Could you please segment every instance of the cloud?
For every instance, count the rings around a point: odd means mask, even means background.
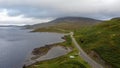
[[[1,10],[6,9],[7,9],[8,13],[9,16],[14,17],[23,15],[25,19],[26,18],[42,19],[46,20],[44,19],[48,19],[50,20],[58,17],[71,16],[76,16],[87,17],[101,19],[108,19],[113,17],[117,17],[120,16],[120,7],[119,9],[120,4],[120,0],[0,0],[0,6]]]
[[[0,24],[19,24],[17,25],[22,24],[33,24],[41,22],[46,22],[50,20],[48,19],[42,19],[28,18],[24,17],[24,15],[13,16],[9,16],[8,13],[9,13],[5,8],[4,10],[0,12]]]

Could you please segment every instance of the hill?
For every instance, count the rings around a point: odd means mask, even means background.
[[[77,17],[64,17],[62,18],[58,18],[52,21],[46,23],[31,25],[33,26],[28,26],[28,28],[32,28],[36,30],[34,30],[35,32],[38,31],[36,32],[40,31],[45,32],[47,31],[50,32],[48,31],[53,32],[64,32],[64,30],[70,31],[68,30],[74,30],[80,28],[82,26],[92,25],[97,23],[101,22],[101,20],[91,19],[91,18]]]
[[[120,68],[120,18],[114,18],[108,21],[104,21],[103,23],[100,23],[96,25],[88,27],[85,27],[81,29],[75,31],[75,36],[78,42],[85,51],[89,54],[91,54],[93,51],[97,53],[106,63],[104,64],[108,65],[106,64],[110,64],[112,68]],[[98,56],[94,55],[94,58]],[[109,66],[108,68],[110,68]]]
[[[61,17],[63,18],[58,18],[48,23],[64,23],[62,22],[66,23],[64,22],[69,23],[95,23],[101,21],[99,20],[94,19],[90,18],[80,17]]]

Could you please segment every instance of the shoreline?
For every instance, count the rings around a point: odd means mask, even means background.
[[[21,68],[25,68],[38,62],[39,62],[52,59],[65,55],[72,51],[72,48],[70,47],[64,46],[60,44],[66,42],[66,40],[65,36],[68,35],[69,35],[69,34],[58,32],[49,32],[52,33],[64,34],[64,36],[60,38],[65,40],[62,42],[55,43],[51,44],[46,44],[45,46],[34,48],[31,53],[31,54],[26,57],[24,62],[23,63],[23,67]],[[66,53],[55,57],[49,58],[44,58],[44,59],[40,57],[43,57],[47,55],[47,52],[48,54],[50,50],[54,48],[55,50],[57,46],[58,49],[64,49],[62,50],[66,51]],[[33,29],[29,29],[31,30],[28,32],[34,33],[38,31],[33,31]],[[50,33],[48,32],[43,32],[46,33]],[[27,29],[29,28],[24,28]]]
[[[52,59],[65,55],[72,51],[72,49],[68,47],[60,45],[60,44],[64,42],[59,42],[61,43],[48,44],[42,47],[40,47],[33,49],[32,53],[28,56],[24,63],[23,68],[26,67],[30,66],[38,62],[39,62]],[[58,54],[57,55],[57,53],[58,53]]]
[[[64,67],[64,64],[69,63],[75,67],[82,67],[91,68],[91,66],[80,57],[79,56],[77,48],[75,47],[74,46],[72,42],[72,39],[71,39],[69,34],[67,34],[63,36],[62,39],[66,40],[64,41],[59,43],[49,44],[46,46],[35,49],[33,49],[39,51],[39,49],[40,49],[44,50],[43,51],[45,50],[43,49],[42,48],[46,48],[48,46],[48,47],[47,51],[42,54],[39,54],[39,52],[38,52],[33,54],[37,54],[37,53],[40,55],[43,55],[41,56],[36,57],[38,58],[32,58],[35,60],[31,60],[31,58],[32,57],[35,57],[35,55],[30,55],[32,56],[30,57],[29,55],[30,61],[29,59],[27,60],[26,61],[24,66],[22,67],[25,68],[29,68],[33,67],[31,68],[42,67],[47,68],[46,65],[51,67],[49,67],[50,68],[56,67],[54,68],[56,68],[57,65],[57,67],[61,66],[61,63]],[[72,62],[78,63],[74,65],[75,64]],[[54,57],[51,55],[52,53],[54,56]],[[81,65],[76,65],[79,64]],[[52,67],[50,66],[54,66]],[[62,52],[59,52],[60,51]]]

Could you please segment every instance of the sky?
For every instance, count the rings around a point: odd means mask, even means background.
[[[0,25],[6,25],[10,24],[10,25],[14,24],[16,25],[33,24],[47,22],[52,20],[56,18],[63,17],[67,17],[71,16],[76,17],[87,17],[96,19],[105,20],[110,19],[114,17],[120,17],[120,0],[0,0]]]

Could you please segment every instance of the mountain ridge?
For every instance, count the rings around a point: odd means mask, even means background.
[[[62,18],[57,18],[54,20],[49,22],[54,23],[59,23],[63,21],[75,22],[86,21],[102,21],[100,20],[95,19],[84,17],[60,17]]]
[[[101,20],[94,19],[90,18],[82,17],[60,17],[62,18],[57,18],[49,22],[44,23],[40,23],[32,25],[28,25],[25,27],[29,28],[33,28],[33,29],[46,27],[51,26],[58,25],[56,24],[63,23],[67,23],[72,24],[70,23],[74,24],[78,23],[77,24],[79,23],[80,24],[92,24],[101,22]]]

